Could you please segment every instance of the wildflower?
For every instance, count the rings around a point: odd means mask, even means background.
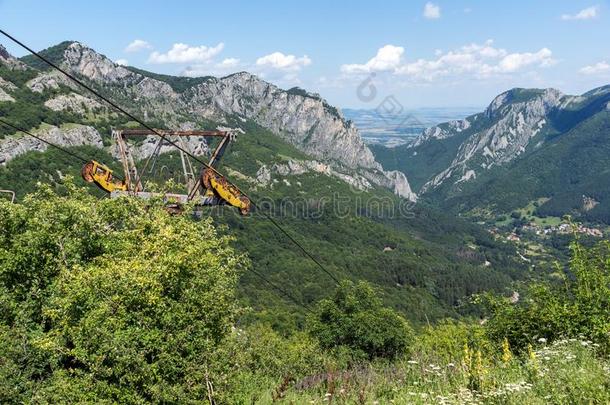
[[[467,343],[466,343],[463,350],[464,352],[464,365],[468,370],[471,368],[472,364],[472,354],[470,349]]]
[[[533,373],[533,374],[538,375],[539,373],[539,366],[537,357],[535,352],[533,349],[531,344],[528,344],[528,356],[531,369]]]
[[[511,352],[510,349],[509,343],[507,338],[505,337],[502,344],[502,359],[504,363],[509,363],[512,358],[513,357]]]
[[[534,350],[533,349],[531,344],[528,344],[528,357],[531,361],[535,361],[536,359],[536,354]]]

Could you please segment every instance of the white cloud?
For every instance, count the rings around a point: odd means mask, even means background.
[[[598,14],[599,8],[598,6],[592,6],[581,10],[575,14],[563,14],[561,17],[562,20],[586,20],[596,18]]]
[[[129,63],[127,59],[118,59],[114,62],[118,65],[123,66],[127,66],[128,64]]]
[[[594,75],[606,73],[610,73],[610,65],[607,61],[602,61],[595,64],[586,66],[580,69],[580,73],[588,75]]]
[[[236,58],[226,58],[220,63],[215,66],[222,68],[227,68],[227,69],[236,67],[240,64],[240,60]]]
[[[210,63],[199,64],[188,66],[180,73],[184,76],[196,77],[212,75],[219,76],[227,75],[243,68],[243,67],[239,59],[235,58],[225,58],[222,62],[214,64]]]
[[[428,19],[436,19],[440,18],[441,14],[440,13],[440,7],[431,2],[427,2],[424,7],[423,16]]]
[[[270,68],[285,71],[299,71],[302,67],[310,65],[312,62],[310,58],[306,55],[299,58],[294,55],[286,55],[280,52],[275,52],[268,55],[258,58],[256,62],[257,67]]]
[[[376,71],[391,71],[397,69],[401,62],[401,58],[405,48],[392,45],[386,45],[381,48],[379,48],[376,55],[364,64],[346,64],[341,66],[341,71],[348,74],[359,73],[368,73]]]
[[[453,77],[469,75],[479,78],[488,77],[494,75],[515,73],[538,67],[546,67],[555,63],[550,49],[543,48],[535,52],[511,53],[504,49],[494,47],[491,39],[482,44],[469,44],[448,52],[435,52],[435,57],[431,59],[420,59],[410,62],[401,60],[404,48],[391,45],[387,45],[379,49],[376,56],[371,59],[365,64],[351,64],[342,66],[341,71],[346,74],[370,73],[376,71],[385,71],[397,75],[402,75],[417,81],[431,81],[443,77]]]
[[[152,52],[148,60],[149,63],[155,63],[159,64],[170,63],[175,63],[208,62],[223,50],[224,44],[219,42],[215,47],[199,46],[191,46],[181,43],[175,43],[167,53],[160,53],[156,51]]]
[[[124,52],[128,53],[132,53],[147,49],[152,49],[152,46],[146,41],[139,39],[137,39],[133,41],[124,49]]]
[[[396,74],[403,74],[418,79],[430,81],[440,77],[449,76],[472,75],[476,77],[487,77],[497,74],[515,73],[531,67],[545,67],[556,63],[552,56],[552,52],[547,48],[543,48],[536,52],[514,53],[509,53],[504,49],[492,47],[492,41],[487,41],[484,45],[472,44],[446,53],[433,60],[419,60],[402,66],[396,70]]]
[[[513,53],[505,56],[499,63],[497,67],[497,70],[502,73],[510,73],[515,72],[532,65],[544,67],[554,64],[555,62],[552,58],[552,51],[547,48],[541,48],[538,52],[532,53],[527,52],[525,53]]]

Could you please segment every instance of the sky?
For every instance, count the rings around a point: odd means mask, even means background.
[[[40,50],[66,40],[78,40],[115,61],[158,73],[193,76],[224,76],[237,71],[249,71],[285,89],[296,86],[318,93],[332,104],[344,108],[375,108],[389,99],[404,108],[439,107],[484,107],[498,94],[513,87],[553,87],[570,94],[578,94],[610,82],[610,6],[608,1],[585,0],[435,1],[267,1],[64,1],[0,0],[0,27],[35,49]],[[24,56],[24,51],[1,37],[0,42],[15,56]]]

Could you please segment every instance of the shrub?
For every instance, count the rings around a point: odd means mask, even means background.
[[[405,352],[412,340],[413,332],[408,322],[395,311],[389,308],[383,307],[380,299],[369,284],[362,282],[355,284],[345,281],[340,284],[335,293],[333,298],[322,300],[318,305],[313,315],[308,318],[308,329],[313,336],[317,338],[323,348],[331,348],[346,347],[353,351],[355,356],[378,357],[394,357]]]
[[[25,199],[23,204],[0,203],[0,374],[0,403],[33,402],[57,403],[110,402],[122,403],[203,401],[208,398],[208,359],[230,332],[236,310],[234,294],[238,270],[244,262],[228,245],[230,239],[218,236],[210,221],[195,222],[186,216],[171,216],[159,205],[147,205],[134,199],[95,199],[67,183],[67,196],[59,197],[47,185]]]
[[[595,247],[586,249],[576,240],[570,245],[571,257],[569,269],[564,272],[563,283],[552,284],[547,282],[534,283],[527,290],[523,297],[515,304],[504,298],[488,295],[484,301],[491,314],[487,329],[489,336],[498,341],[507,338],[511,346],[521,350],[540,339],[552,341],[562,337],[585,337],[598,343],[605,352],[610,352],[610,242],[602,242]]]
[[[520,212],[518,211],[513,211],[511,214],[511,218],[518,220],[522,218],[522,216]]]
[[[417,353],[417,357],[424,357],[431,361],[438,363],[442,363],[459,362],[463,356],[465,346],[478,350],[482,350],[486,354],[493,353],[494,349],[485,335],[485,327],[477,323],[450,319],[445,319],[434,325],[430,325],[423,327],[416,337],[412,352]]]

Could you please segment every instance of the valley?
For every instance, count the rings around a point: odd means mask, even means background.
[[[380,145],[386,147],[393,147],[406,144],[412,141],[417,137],[427,128],[447,121],[458,120],[475,113],[481,109],[474,108],[451,108],[447,107],[441,108],[431,108],[406,109],[399,107],[399,113],[387,112],[380,106],[374,109],[342,109],[346,119],[353,121],[359,131],[364,142],[370,145]]]
[[[414,197],[406,177],[400,172],[384,171],[360,138],[356,128],[323,100],[306,92],[282,91],[246,73],[225,78],[183,82],[181,78],[159,77],[143,71],[134,72],[115,65],[100,55],[78,43],[63,43],[42,53],[71,68],[94,86],[118,99],[136,96],[138,103],[130,103],[132,112],[165,120],[154,124],[162,127],[172,125],[184,128],[238,127],[241,131],[225,156],[221,169],[230,174],[237,185],[268,205],[271,214],[334,272],[342,278],[367,280],[382,289],[385,302],[417,322],[459,315],[461,302],[473,293],[488,290],[505,291],[514,280],[527,278],[527,273],[510,246],[496,243],[482,228],[443,214],[430,206],[409,203]],[[76,95],[77,89],[52,72],[35,70],[39,65],[24,57],[23,60],[10,59],[24,78],[16,78],[5,72],[5,78],[15,85],[10,94],[25,95],[38,103],[40,124],[33,120],[29,130],[64,147],[71,147],[83,155],[104,161],[113,169],[119,168],[109,129],[136,125],[91,99]],[[292,244],[274,233],[263,217],[255,213],[252,218],[234,215],[228,207],[210,211],[218,226],[228,225],[228,233],[236,237],[235,246],[250,256],[254,266],[307,306],[328,295],[332,282],[301,256]],[[61,190],[62,179],[71,175],[79,185],[85,185],[80,176],[80,165],[27,135],[11,133],[4,125],[4,139],[0,139],[0,149],[4,154],[4,166],[0,171],[0,188],[15,189],[18,199],[34,191],[38,182],[50,182]],[[261,314],[274,313],[276,317],[295,311],[294,305],[256,277],[246,274],[241,281],[241,298]],[[157,167],[165,168],[165,175],[149,174],[150,180],[181,179],[180,157],[167,152],[160,157]],[[15,101],[3,104],[8,118],[23,124]],[[209,91],[220,91],[222,96],[213,107],[207,103]],[[291,112],[281,122],[272,118],[280,108]],[[135,154],[144,160],[153,149],[143,149]],[[253,94],[275,93],[263,101]],[[308,129],[297,129],[297,122],[311,123]],[[165,99],[173,100],[172,109],[166,108]],[[102,196],[101,191],[93,188],[92,193]]]
[[[359,403],[490,403],[605,403],[609,402],[610,298],[610,86],[602,86],[575,96],[550,88],[513,88],[498,95],[484,108],[420,108],[385,117],[376,110],[343,109],[299,85],[280,86],[256,69],[268,63],[296,63],[279,82],[312,63],[309,58],[275,53],[258,59],[252,70],[200,76],[162,74],[130,66],[77,41],[64,41],[31,55],[15,58],[0,44],[0,191],[0,237],[0,403]],[[88,175],[112,173],[112,184],[125,191],[122,151],[112,131],[124,129],[147,130],[125,144],[139,172],[132,194],[112,194],[86,180]],[[177,202],[171,193],[189,194],[194,178],[205,182],[205,168],[221,186],[203,186],[204,196],[221,202],[205,206]],[[397,60],[387,53],[403,49],[388,45],[368,64],[341,66],[342,73],[364,73],[378,65],[386,74]],[[438,63],[419,61],[401,67],[410,73],[464,58],[437,49]],[[222,141],[191,132],[186,140],[176,133],[159,138],[155,131],[221,130]],[[486,42],[486,49],[474,44],[460,50],[516,59]],[[167,59],[188,45],[177,44],[167,55],[151,50],[150,61]],[[200,47],[193,51],[203,59],[225,47],[221,42],[216,48]],[[83,164],[93,160],[106,168],[83,173]],[[216,166],[215,146],[231,139]],[[249,211],[236,209],[235,196],[247,198]],[[225,59],[233,67],[241,61]]]

